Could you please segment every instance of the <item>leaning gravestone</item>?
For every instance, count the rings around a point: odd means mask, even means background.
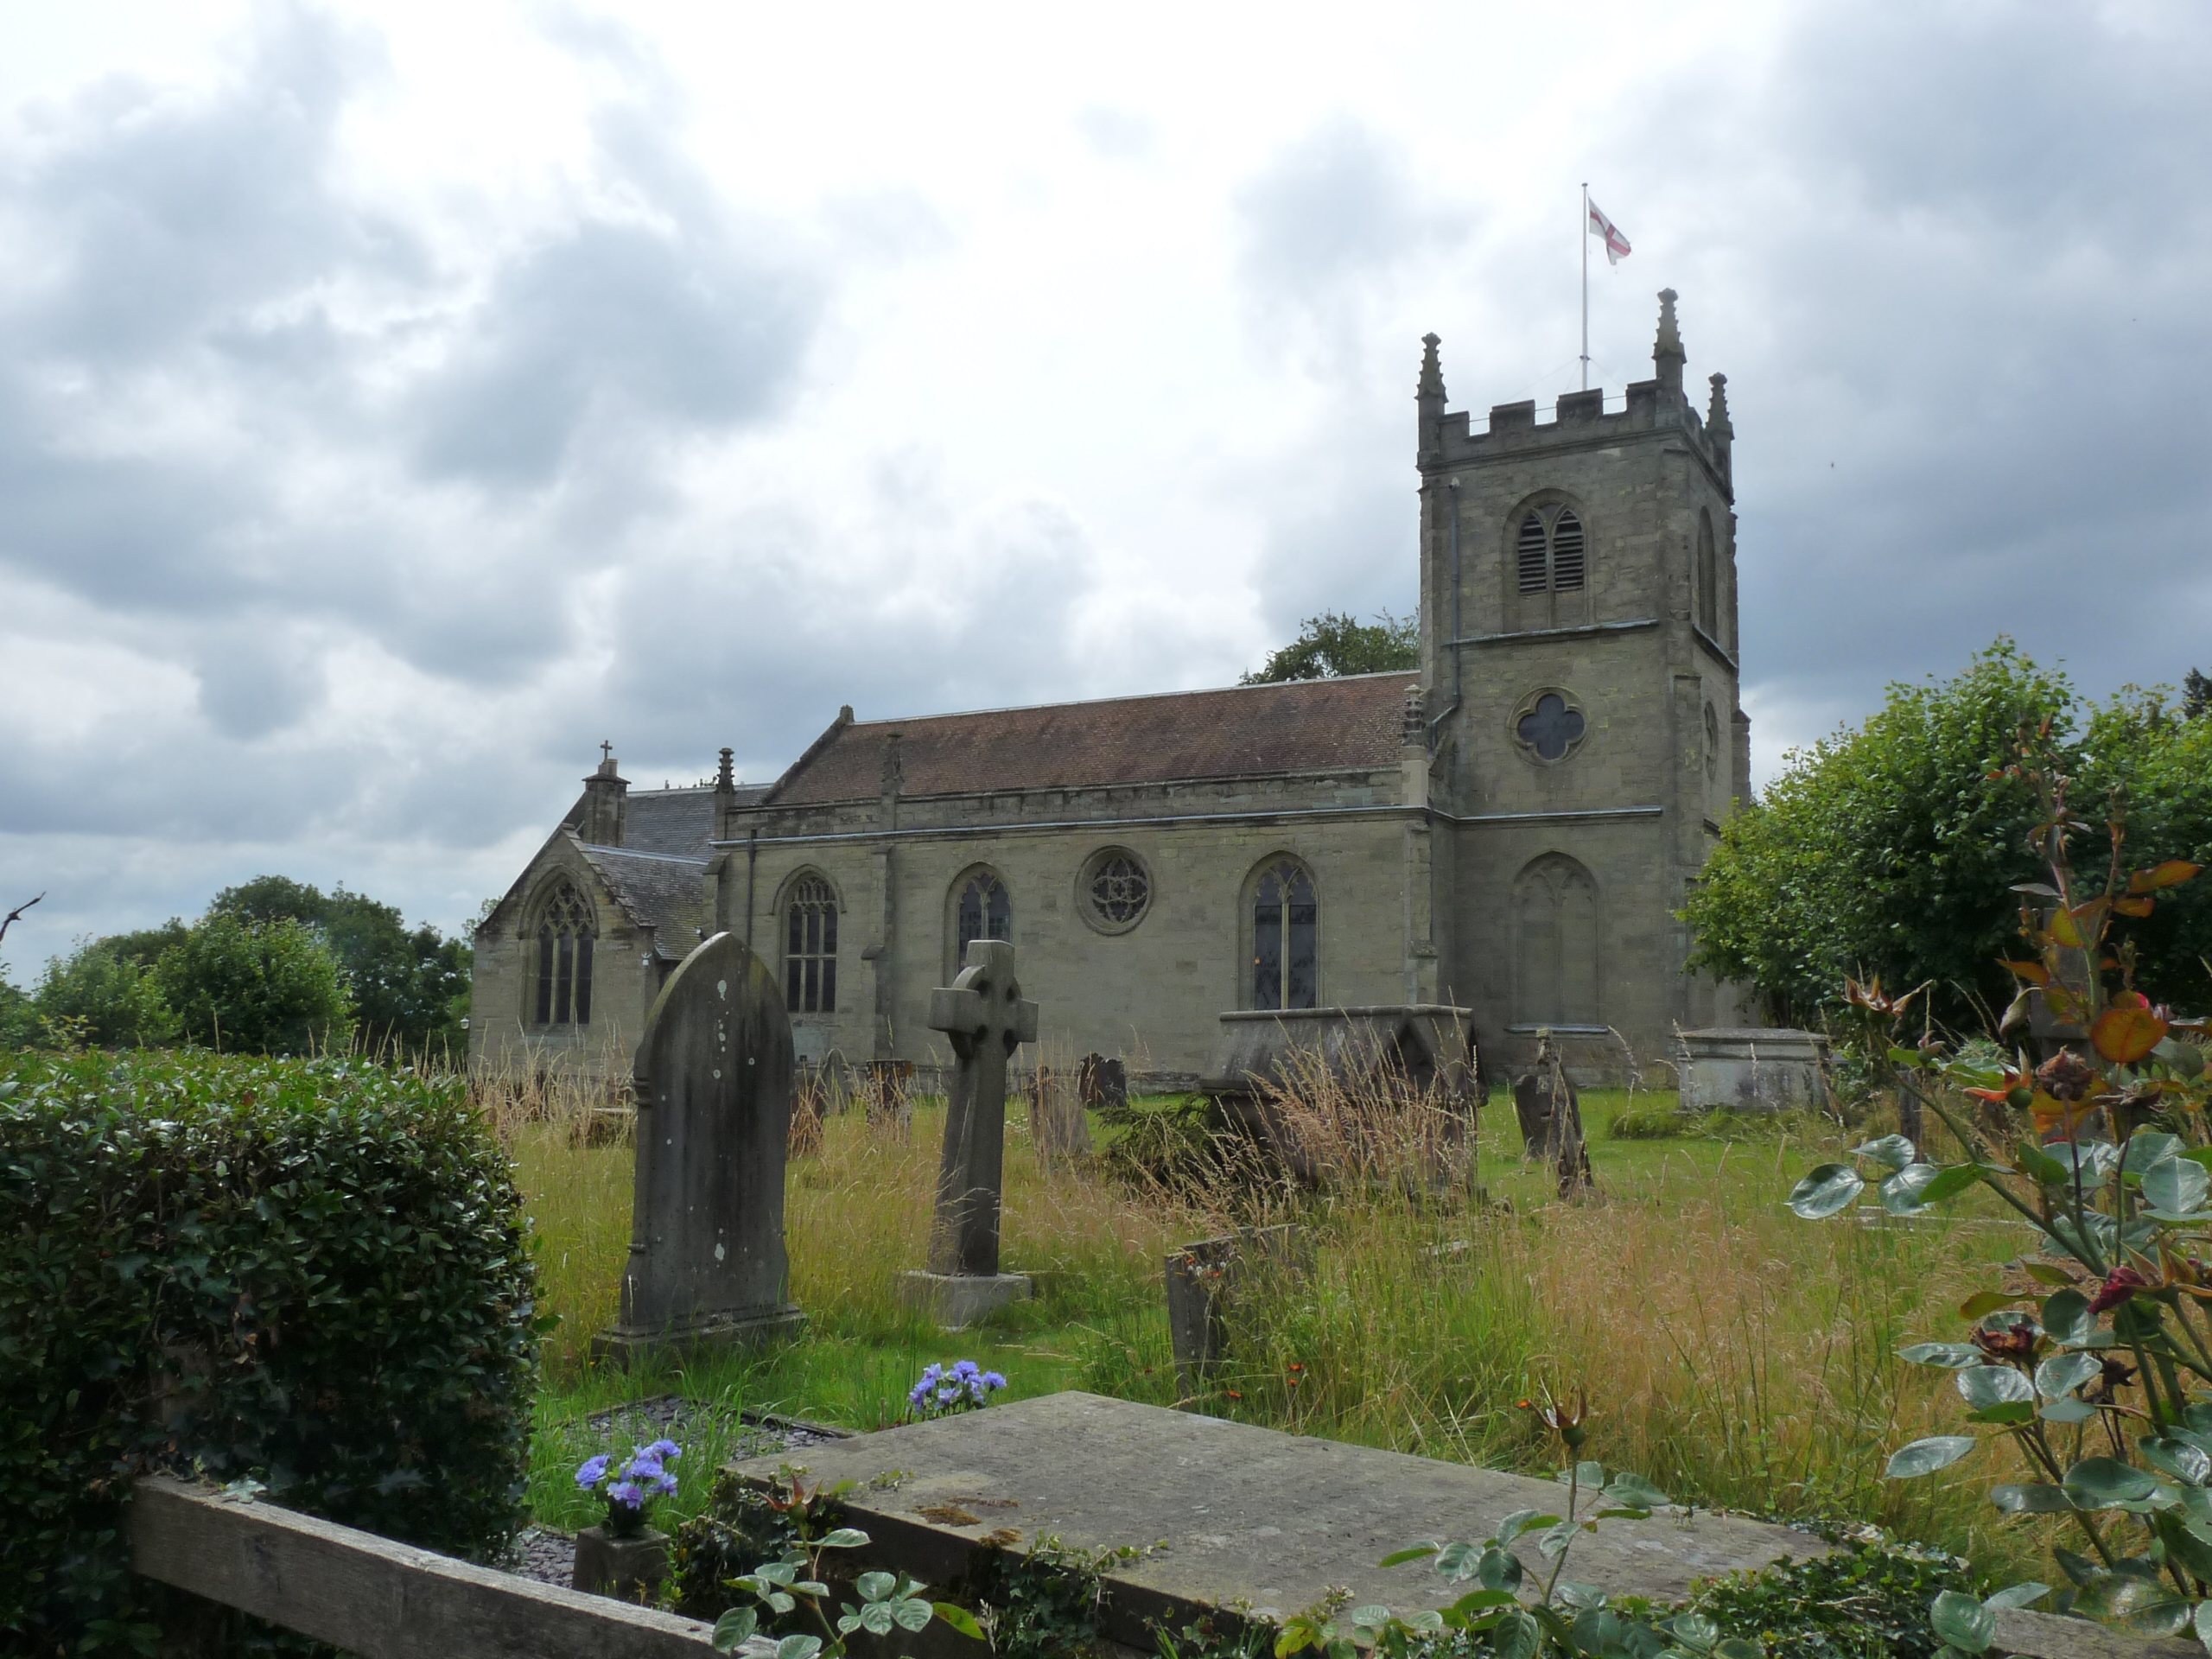
[[[753,1343],[795,1328],[803,1318],[788,1300],[783,1198],[794,1069],[791,1031],[774,977],[735,934],[723,931],[703,942],[676,969],[653,1003],[634,1062],[637,1115],[632,1241],[622,1284],[619,1324],[594,1340],[594,1354],[622,1363],[654,1349]]]
[[[1303,1248],[1294,1224],[1279,1224],[1262,1227],[1244,1227],[1233,1233],[1185,1244],[1166,1255],[1164,1262],[1168,1325],[1179,1391],[1185,1403],[1202,1393],[1218,1372],[1229,1349],[1230,1314],[1236,1295],[1259,1274],[1290,1273],[1303,1265]]]
[[[929,1025],[947,1035],[956,1055],[926,1271],[905,1274],[906,1290],[948,1328],[959,1329],[1010,1301],[1027,1299],[1033,1287],[1027,1276],[1000,1272],[1000,1223],[1007,1069],[1015,1047],[1037,1037],[1037,1006],[1020,998],[1011,943],[984,939],[969,944],[964,967],[951,986],[932,991]]]

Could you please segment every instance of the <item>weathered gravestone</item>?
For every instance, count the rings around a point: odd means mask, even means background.
[[[1756,1113],[1819,1110],[1827,1103],[1826,1036],[1795,1029],[1714,1028],[1677,1032],[1677,1063],[1680,1077],[1680,1105],[1685,1112],[1722,1111]]]
[[[1297,1228],[1290,1224],[1243,1228],[1233,1233],[1185,1244],[1165,1256],[1164,1265],[1168,1322],[1179,1392],[1186,1401],[1200,1394],[1218,1371],[1230,1345],[1230,1316],[1238,1294],[1267,1274],[1288,1274],[1304,1265]]]
[[[1555,1166],[1560,1197],[1571,1198],[1594,1185],[1580,1114],[1578,1093],[1566,1071],[1551,1031],[1544,1029],[1538,1032],[1539,1044],[1535,1070],[1516,1080],[1514,1090],[1516,1109],[1524,1142],[1524,1156],[1541,1158]]]
[[[794,1065],[791,1028],[774,977],[734,933],[722,932],[701,944],[671,974],[649,1014],[633,1068],[638,1103],[632,1240],[622,1284],[619,1324],[594,1340],[594,1354],[621,1363],[656,1348],[753,1343],[795,1328],[803,1318],[788,1300],[783,1202]]]
[[[1067,1076],[1041,1065],[1036,1068],[1031,1092],[1030,1119],[1033,1141],[1040,1168],[1047,1173],[1073,1168],[1090,1154],[1091,1146],[1078,1073],[1078,1089],[1071,1090]]]
[[[1121,1058],[1109,1058],[1094,1052],[1084,1056],[1079,1064],[1077,1077],[1079,1102],[1085,1109],[1116,1109],[1127,1106],[1128,1085],[1126,1065]]]
[[[932,991],[929,1025],[947,1034],[957,1060],[950,1084],[946,1128],[926,1270],[905,1274],[906,1289],[948,1328],[961,1328],[1010,1301],[1026,1300],[1033,1291],[1029,1278],[1000,1272],[1000,1224],[1007,1070],[1015,1048],[1037,1036],[1037,1005],[1022,1000],[1014,972],[1014,948],[1006,941],[978,939],[968,945],[965,965],[952,986]]]

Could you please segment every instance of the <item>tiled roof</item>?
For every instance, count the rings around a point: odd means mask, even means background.
[[[703,884],[704,861],[652,855],[586,844],[582,849],[633,920],[655,928],[654,942],[658,955],[679,960],[698,943],[698,931],[712,916]]]
[[[1073,788],[1348,768],[1391,764],[1400,757],[1406,694],[1419,680],[1415,672],[1399,672],[834,726],[766,792],[765,804],[794,806],[879,797],[892,736],[899,737],[900,791],[911,797],[1046,788]]]

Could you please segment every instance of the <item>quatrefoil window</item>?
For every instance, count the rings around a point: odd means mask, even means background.
[[[1587,720],[1565,691],[1547,688],[1525,699],[1513,722],[1514,734],[1526,752],[1547,764],[1562,760],[1576,748],[1587,733]]]
[[[1093,855],[1086,863],[1081,880],[1084,903],[1090,923],[1103,932],[1122,932],[1136,925],[1147,909],[1151,895],[1150,878],[1142,862],[1124,849],[1106,849]]]

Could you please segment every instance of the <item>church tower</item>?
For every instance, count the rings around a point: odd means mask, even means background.
[[[1683,970],[1690,941],[1676,914],[1735,801],[1746,792],[1749,722],[1740,710],[1732,442],[1722,375],[1712,375],[1709,409],[1702,419],[1684,394],[1685,359],[1671,289],[1662,293],[1653,378],[1629,385],[1613,409],[1602,389],[1562,394],[1543,423],[1533,401],[1493,406],[1484,431],[1472,431],[1467,412],[1447,413],[1436,335],[1427,336],[1417,395],[1417,464],[1421,474],[1421,657],[1433,893],[1426,947],[1437,997],[1476,1009],[1478,1033],[1497,1071],[1525,1064],[1540,1027],[1557,1033],[1578,1075],[1620,1075],[1627,1041],[1639,1066],[1668,1058],[1672,1030],[1735,1020],[1726,990]]]

